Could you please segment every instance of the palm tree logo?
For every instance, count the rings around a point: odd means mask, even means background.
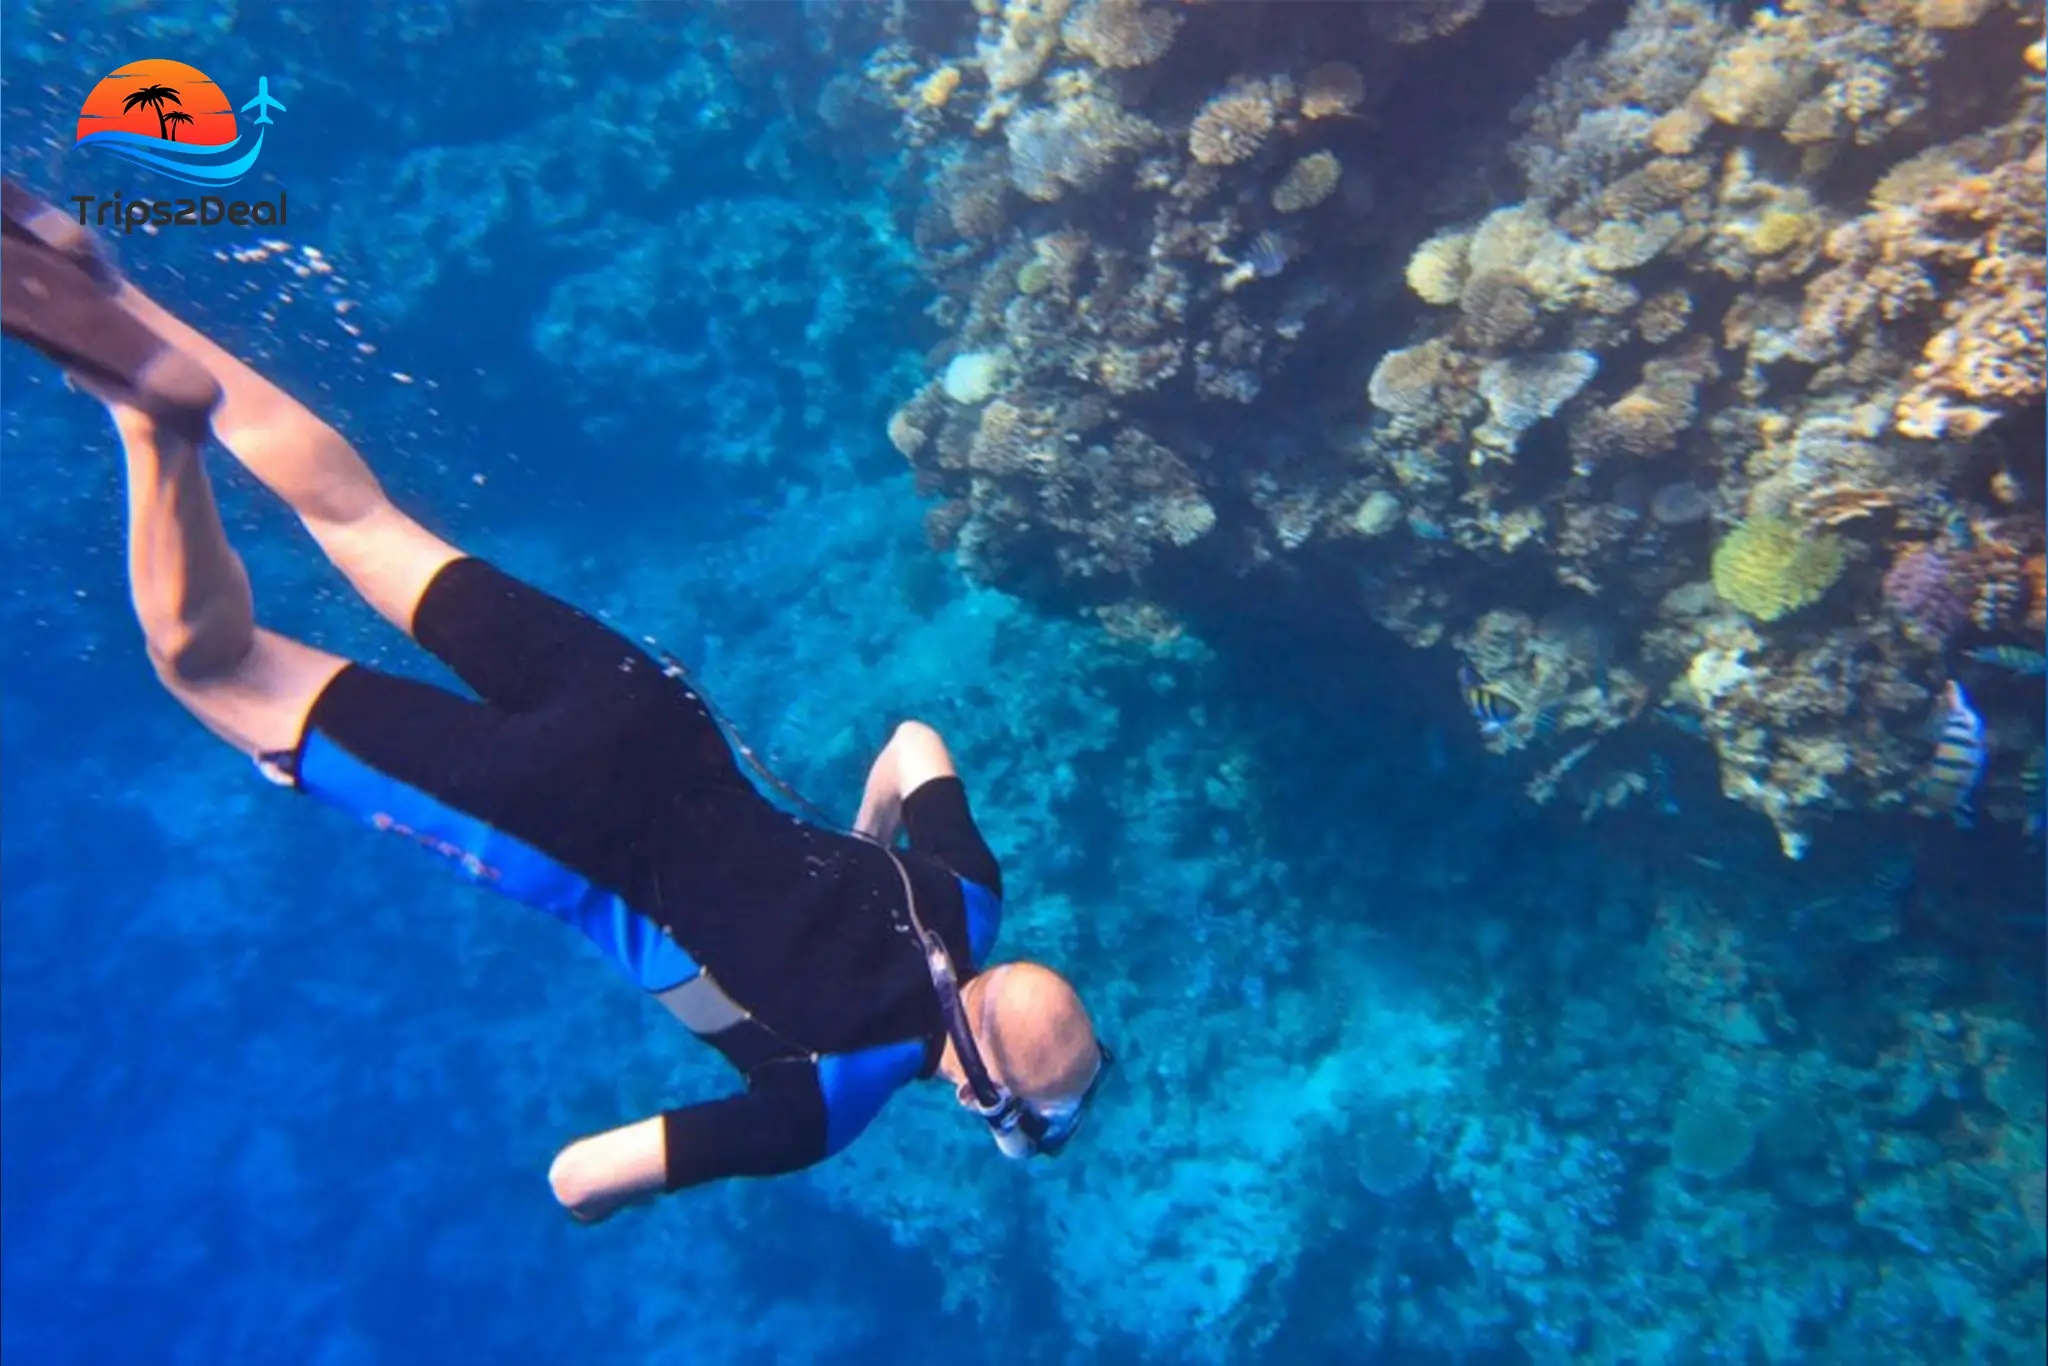
[[[132,92],[123,100],[122,109],[125,114],[139,108],[145,108],[156,114],[159,119],[160,135],[167,140],[175,141],[170,132],[168,118],[175,117],[184,121],[190,121],[190,116],[179,113],[168,117],[164,110],[166,104],[183,104],[178,92],[174,87],[154,83]]]
[[[194,123],[193,116],[180,111],[173,111],[161,116],[161,122],[168,131],[169,140],[175,142],[177,138],[177,131],[180,125]]]

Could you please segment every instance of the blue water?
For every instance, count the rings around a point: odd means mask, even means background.
[[[5,349],[0,832],[0,1355],[34,1363],[662,1363],[2027,1359],[2042,1343],[2042,1258],[2022,1213],[2028,1154],[1972,1148],[1987,1087],[2041,1087],[2039,858],[1927,822],[1843,820],[1804,865],[1784,862],[1767,826],[1719,799],[1711,765],[1672,745],[1670,815],[1643,806],[1602,824],[1528,803],[1477,743],[1444,657],[1305,629],[1302,604],[1226,603],[1198,638],[1132,642],[971,583],[924,539],[922,497],[882,432],[938,337],[881,143],[826,132],[814,114],[849,7],[329,7],[5,3],[4,168],[50,193],[160,193],[69,147],[77,98],[121,61],[176,55],[238,91],[264,73],[289,107],[242,194],[290,193],[288,230],[134,234],[121,249],[133,277],[340,425],[404,504],[440,533],[680,656],[758,752],[816,802],[850,816],[872,752],[905,715],[946,734],[1011,889],[1003,949],[1068,969],[1122,1061],[1081,1139],[1058,1164],[1005,1165],[939,1087],[904,1094],[854,1150],[803,1176],[696,1190],[586,1230],[555,1207],[544,1174],[563,1143],[729,1087],[726,1069],[560,925],[452,881],[425,855],[274,790],[156,688],[125,601],[118,450],[101,412],[20,347]],[[267,624],[383,668],[444,677],[354,598],[282,510],[223,457],[211,470]]]

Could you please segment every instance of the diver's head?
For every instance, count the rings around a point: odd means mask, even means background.
[[[961,990],[961,1000],[975,1046],[993,1083],[1029,1109],[1022,1126],[991,1122],[999,1148],[1012,1157],[1057,1152],[1079,1123],[1082,1110],[1110,1059],[1096,1036],[1091,1019],[1071,984],[1057,972],[1036,963],[1011,961],[972,978]],[[955,1085],[960,1104],[981,1113],[972,1085],[949,1039],[938,1070]]]

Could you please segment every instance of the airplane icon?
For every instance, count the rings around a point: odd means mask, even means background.
[[[256,96],[239,108],[241,113],[254,109],[259,111],[254,123],[259,125],[270,124],[274,122],[268,114],[273,108],[279,112],[286,112],[286,106],[270,96],[268,89],[268,80],[265,76],[259,78],[259,90]]]

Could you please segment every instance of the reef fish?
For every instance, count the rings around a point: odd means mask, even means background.
[[[1276,233],[1269,230],[1260,232],[1252,241],[1244,262],[1258,278],[1269,278],[1279,275],[1289,263],[1291,256],[1288,243]]]
[[[1467,666],[1461,666],[1459,672],[1460,690],[1469,712],[1478,723],[1481,736],[1491,737],[1502,732],[1522,709],[1511,696],[1495,685],[1483,679]]]
[[[1983,723],[1961,686],[1951,679],[1945,687],[1939,736],[1924,786],[1930,805],[1949,812],[1958,826],[1969,827],[1973,822],[1972,798],[1983,773],[1986,755]]]
[[[1965,653],[1970,659],[2002,668],[2024,676],[2041,675],[2048,671],[2048,656],[2039,651],[2009,644],[2000,644],[1969,649]]]

